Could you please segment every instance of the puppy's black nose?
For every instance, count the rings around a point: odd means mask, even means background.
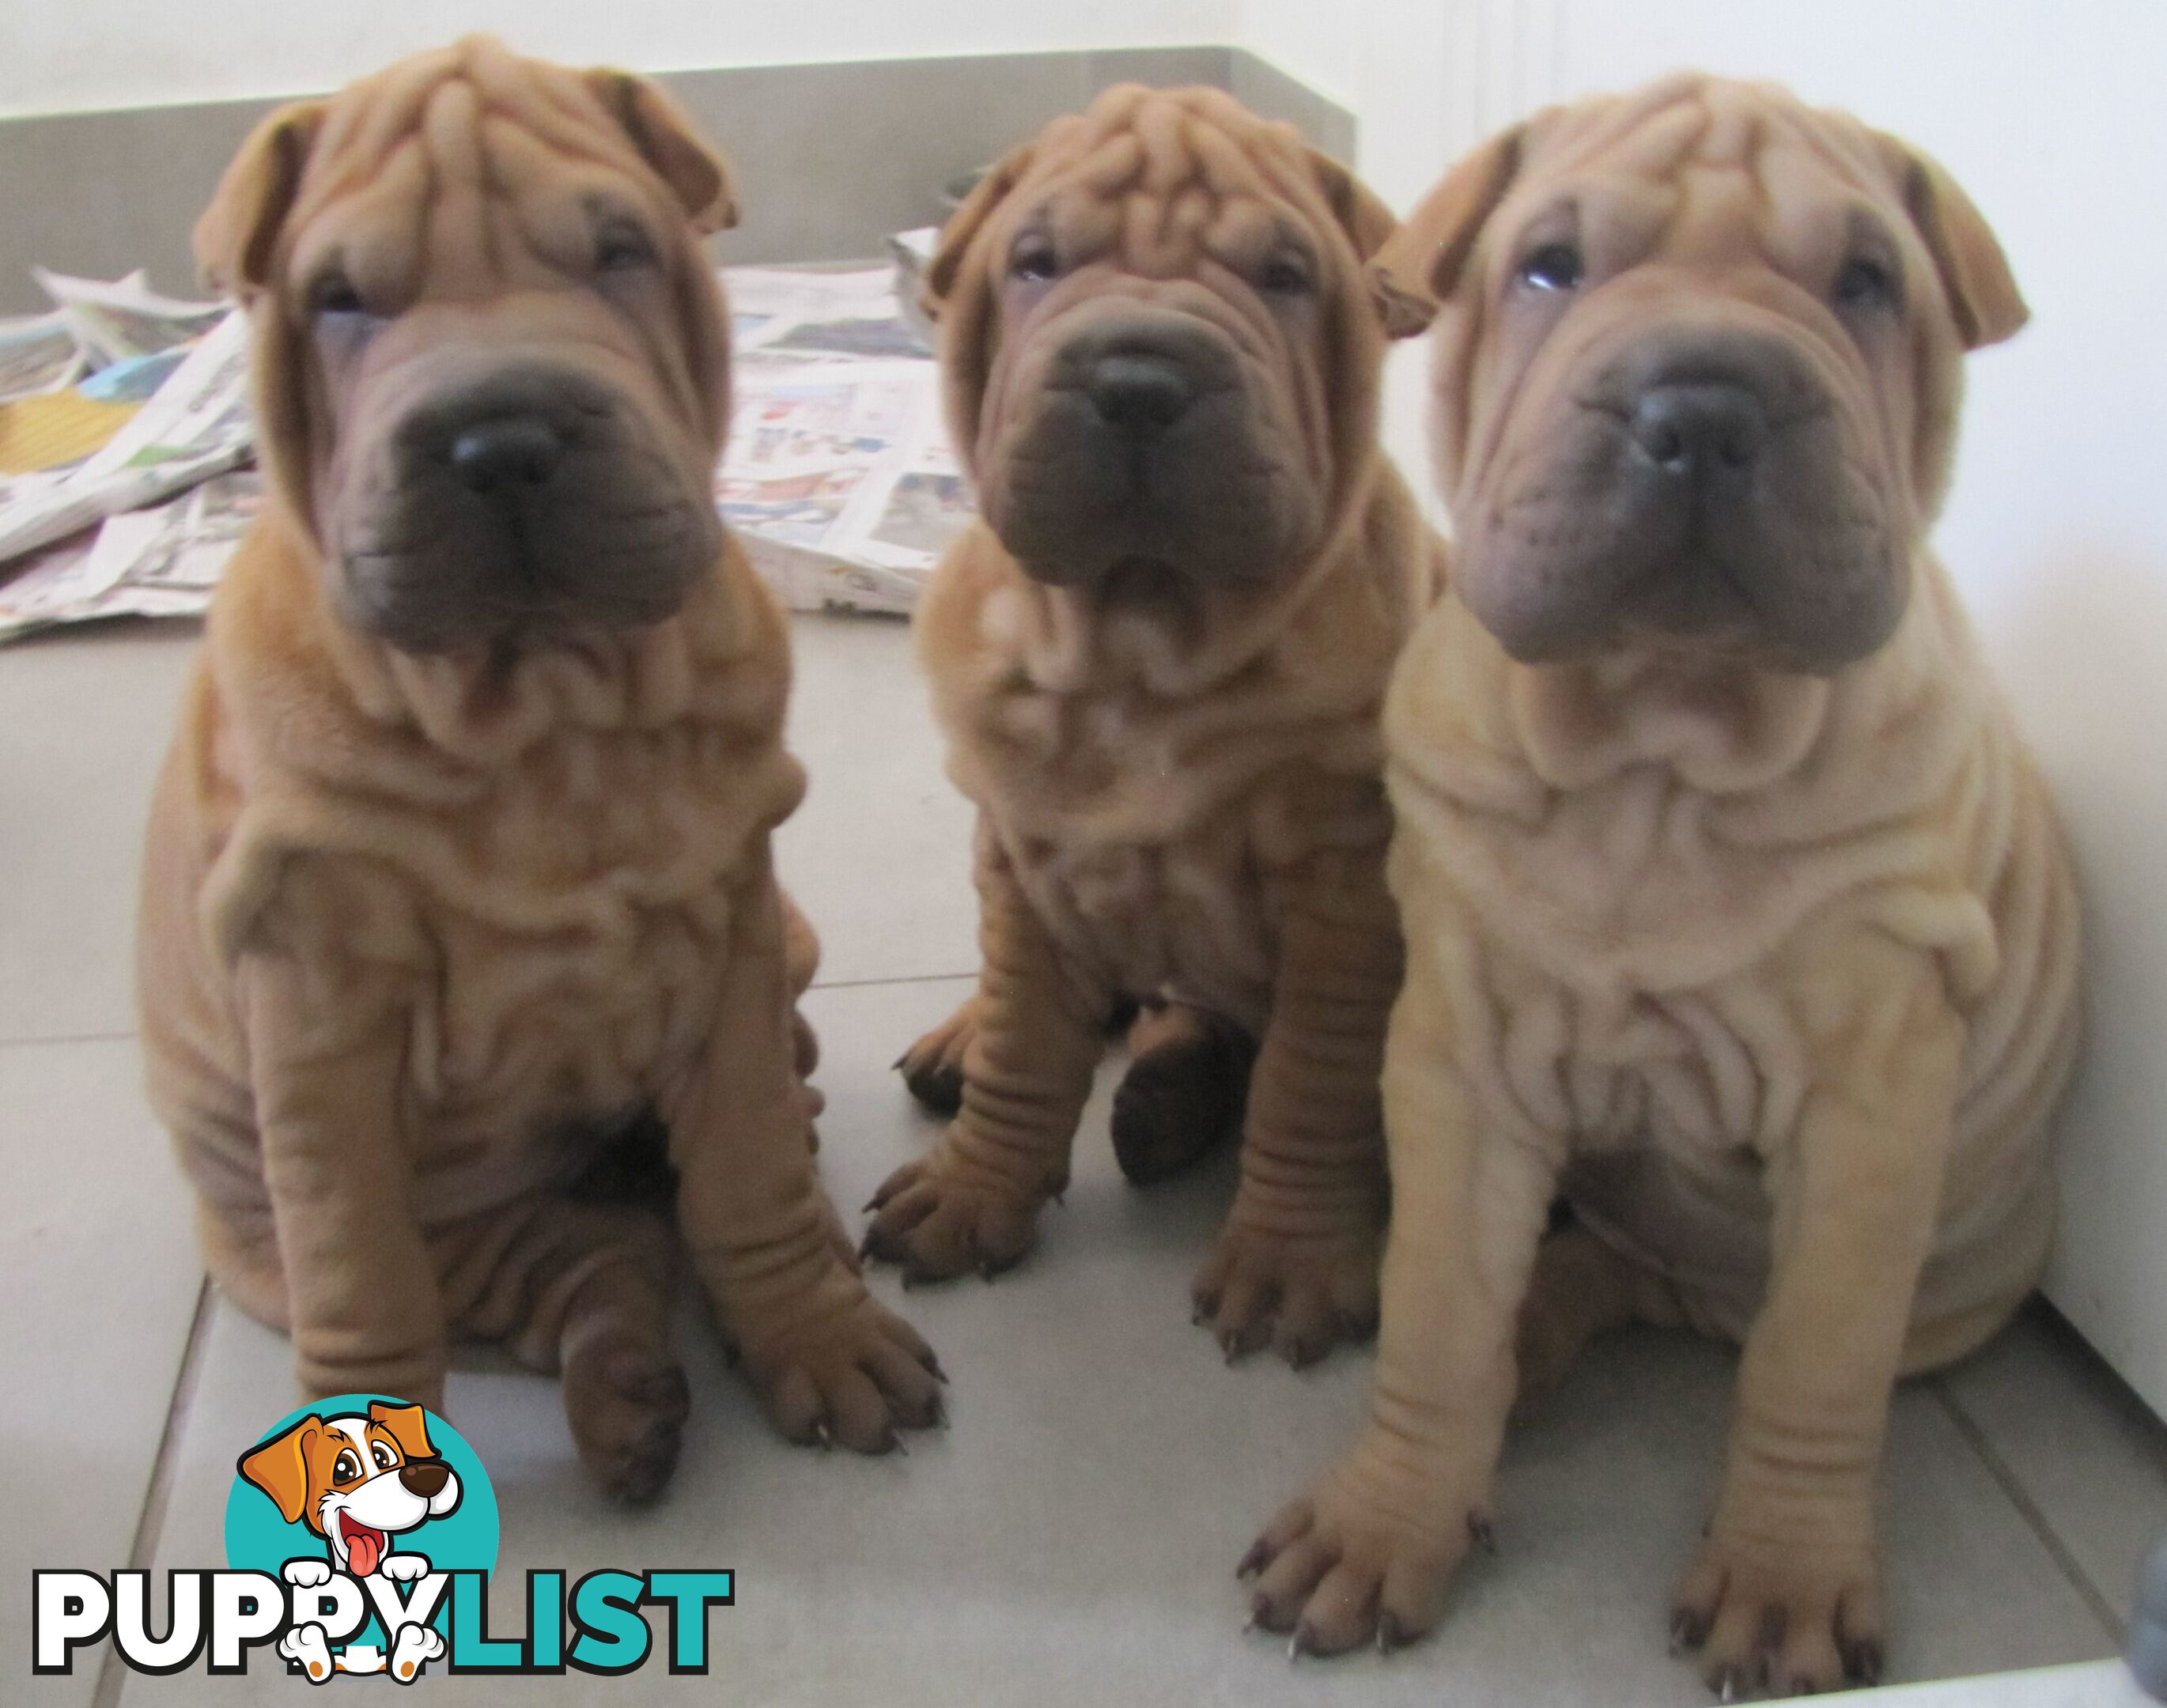
[[[1185,413],[1195,397],[1195,385],[1181,365],[1163,357],[1136,353],[1113,353],[1099,358],[1091,371],[1087,388],[1098,412],[1108,424],[1133,433],[1152,432],[1172,425]]]
[[[449,1469],[445,1464],[436,1461],[416,1461],[401,1466],[398,1474],[402,1485],[411,1493],[425,1499],[432,1498],[442,1489],[449,1478]]]
[[[460,429],[451,440],[448,459],[458,479],[476,494],[490,494],[543,485],[552,479],[562,458],[564,444],[555,427],[538,414],[515,414],[490,417]]]
[[[1754,463],[1768,436],[1767,416],[1761,399],[1746,386],[1726,381],[1657,383],[1643,391],[1631,412],[1630,432],[1640,450],[1664,473],[1677,477],[1703,476],[1721,470],[1740,471]]]

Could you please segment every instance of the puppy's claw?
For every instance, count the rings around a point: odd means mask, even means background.
[[[1266,1540],[1261,1536],[1251,1545],[1237,1564],[1237,1581],[1247,1581],[1260,1573],[1270,1561],[1273,1552]]]
[[[815,1421],[813,1426],[813,1444],[822,1452],[828,1452],[832,1448],[833,1440],[831,1429],[826,1420],[821,1419]]]
[[[1388,1610],[1380,1612],[1377,1630],[1377,1647],[1380,1655],[1388,1656],[1406,1645],[1406,1637],[1396,1615]]]
[[[1720,1673],[1715,1684],[1717,1699],[1720,1704],[1729,1705],[1736,1701],[1741,1688],[1740,1674],[1736,1668],[1726,1667]]]
[[[1304,1655],[1317,1652],[1314,1632],[1306,1620],[1298,1622],[1289,1641],[1287,1656],[1290,1664],[1293,1663]]]

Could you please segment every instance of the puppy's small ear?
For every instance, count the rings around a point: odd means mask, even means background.
[[[278,1436],[243,1454],[237,1463],[238,1474],[270,1497],[288,1524],[310,1515],[310,1490],[306,1458],[306,1447],[322,1428],[322,1418],[311,1413]]]
[[[1494,135],[1454,166],[1372,258],[1369,272],[1372,291],[1389,333],[1395,337],[1412,336],[1424,330],[1456,288],[1481,229],[1518,175],[1527,128],[1523,123]]]
[[[193,229],[193,251],[206,283],[247,301],[257,295],[269,280],[276,246],[297,193],[305,161],[322,120],[326,105],[320,101],[283,105],[262,121],[243,144],[225,172],[212,200]]]
[[[588,86],[678,200],[696,229],[704,236],[734,227],[739,216],[728,167],[679,104],[648,78],[617,70],[598,68],[585,73]]]
[[[1907,209],[1935,262],[1960,336],[1968,352],[2002,341],[2022,328],[2030,317],[2004,251],[1979,209],[1936,161],[1893,135],[1875,132],[1875,144],[1897,177]]]
[[[1398,229],[1399,221],[1388,206],[1348,169],[1320,151],[1308,150],[1312,171],[1333,215],[1351,241],[1358,258],[1365,262],[1371,260]]]
[[[1035,144],[1028,141],[1012,149],[984,173],[946,223],[934,256],[925,270],[919,283],[919,304],[930,320],[937,321],[953,295],[966,255],[993,214],[1028,171],[1035,155]]]
[[[427,1436],[425,1409],[419,1406],[393,1406],[379,1400],[371,1403],[368,1410],[371,1420],[390,1433],[408,1460],[425,1459],[437,1457]]]

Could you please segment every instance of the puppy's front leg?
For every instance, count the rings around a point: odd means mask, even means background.
[[[992,836],[982,830],[978,864],[983,963],[974,1032],[965,1052],[962,1108],[935,1150],[893,1173],[877,1193],[864,1249],[871,1256],[900,1262],[912,1279],[940,1278],[976,1269],[989,1277],[1021,1259],[1034,1241],[1036,1212],[1067,1184],[1071,1145],[1101,1052],[1112,992],[1058,951]]]
[[[441,1410],[447,1359],[446,1330],[437,1275],[416,1217],[411,1137],[403,1129],[401,1088],[407,1042],[400,1010],[374,997],[366,974],[315,965],[275,949],[244,954],[239,970],[263,1166],[280,1253],[299,1385],[310,1398],[351,1392],[382,1393]]]
[[[1285,1508],[1248,1552],[1241,1574],[1258,1574],[1252,1617],[1269,1631],[1292,1631],[1297,1652],[1337,1653],[1372,1639],[1386,1650],[1422,1635],[1439,1620],[1451,1578],[1472,1541],[1488,1536],[1492,1480],[1514,1392],[1514,1329],[1557,1178],[1560,1153],[1538,1134],[1505,1125],[1507,1113],[1478,1101],[1461,1055],[1463,1025],[1451,1008],[1446,987],[1472,983],[1465,965],[1449,978],[1438,960],[1463,962],[1475,951],[1456,923],[1440,933],[1411,912],[1409,981],[1393,1009],[1386,1049],[1383,1098],[1393,1198],[1382,1273],[1380,1339],[1370,1422],[1354,1448],[1307,1497]]]
[[[1679,1590],[1672,1632],[1681,1645],[1703,1644],[1703,1675],[1718,1691],[1771,1688],[1789,1695],[1877,1679],[1884,1642],[1875,1534],[1874,1489],[1891,1393],[1901,1362],[1918,1277],[1932,1240],[1951,1133],[1963,1034],[1932,958],[1878,938],[1864,941],[1839,970],[1820,970],[1802,981],[1794,1010],[1815,1071],[1793,1137],[1770,1158],[1767,1180],[1774,1211],[1774,1266],[1769,1296],[1744,1349],[1725,1484],[1707,1539]]]
[[[678,1217],[694,1265],[776,1429],[790,1440],[881,1453],[897,1445],[896,1428],[928,1426],[940,1417],[939,1363],[916,1331],[873,1299],[834,1239],[834,1219],[815,1170],[792,1044],[793,996],[781,895],[765,856],[736,898],[713,1034],[699,1068],[666,1103],[672,1160],[679,1171]]]
[[[1385,1162],[1379,1084],[1387,1021],[1402,971],[1399,928],[1376,859],[1354,855],[1350,870],[1336,860],[1275,888],[1280,950],[1270,1016],[1252,1076],[1244,1123],[1240,1187],[1217,1245],[1194,1283],[1195,1303],[1231,1359],[1269,1343],[1297,1367],[1319,1358],[1338,1338],[1361,1339],[1375,1326]]]

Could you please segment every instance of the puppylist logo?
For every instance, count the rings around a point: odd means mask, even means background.
[[[349,1393],[289,1415],[240,1455],[225,1514],[226,1569],[168,1571],[166,1632],[152,1634],[148,1572],[33,1571],[33,1673],[70,1674],[81,1650],[109,1639],[122,1662],[138,1672],[169,1676],[199,1664],[212,1675],[245,1674],[251,1651],[270,1648],[289,1672],[321,1686],[340,1676],[383,1676],[408,1684],[432,1667],[458,1675],[628,1674],[646,1663],[654,1643],[643,1607],[667,1605],[670,1673],[707,1672],[707,1609],[734,1605],[734,1575],[730,1570],[591,1571],[569,1588],[564,1571],[531,1570],[526,1575],[526,1636],[492,1637],[487,1596],[500,1543],[497,1504],[488,1476],[469,1445],[436,1415],[386,1396]]]

